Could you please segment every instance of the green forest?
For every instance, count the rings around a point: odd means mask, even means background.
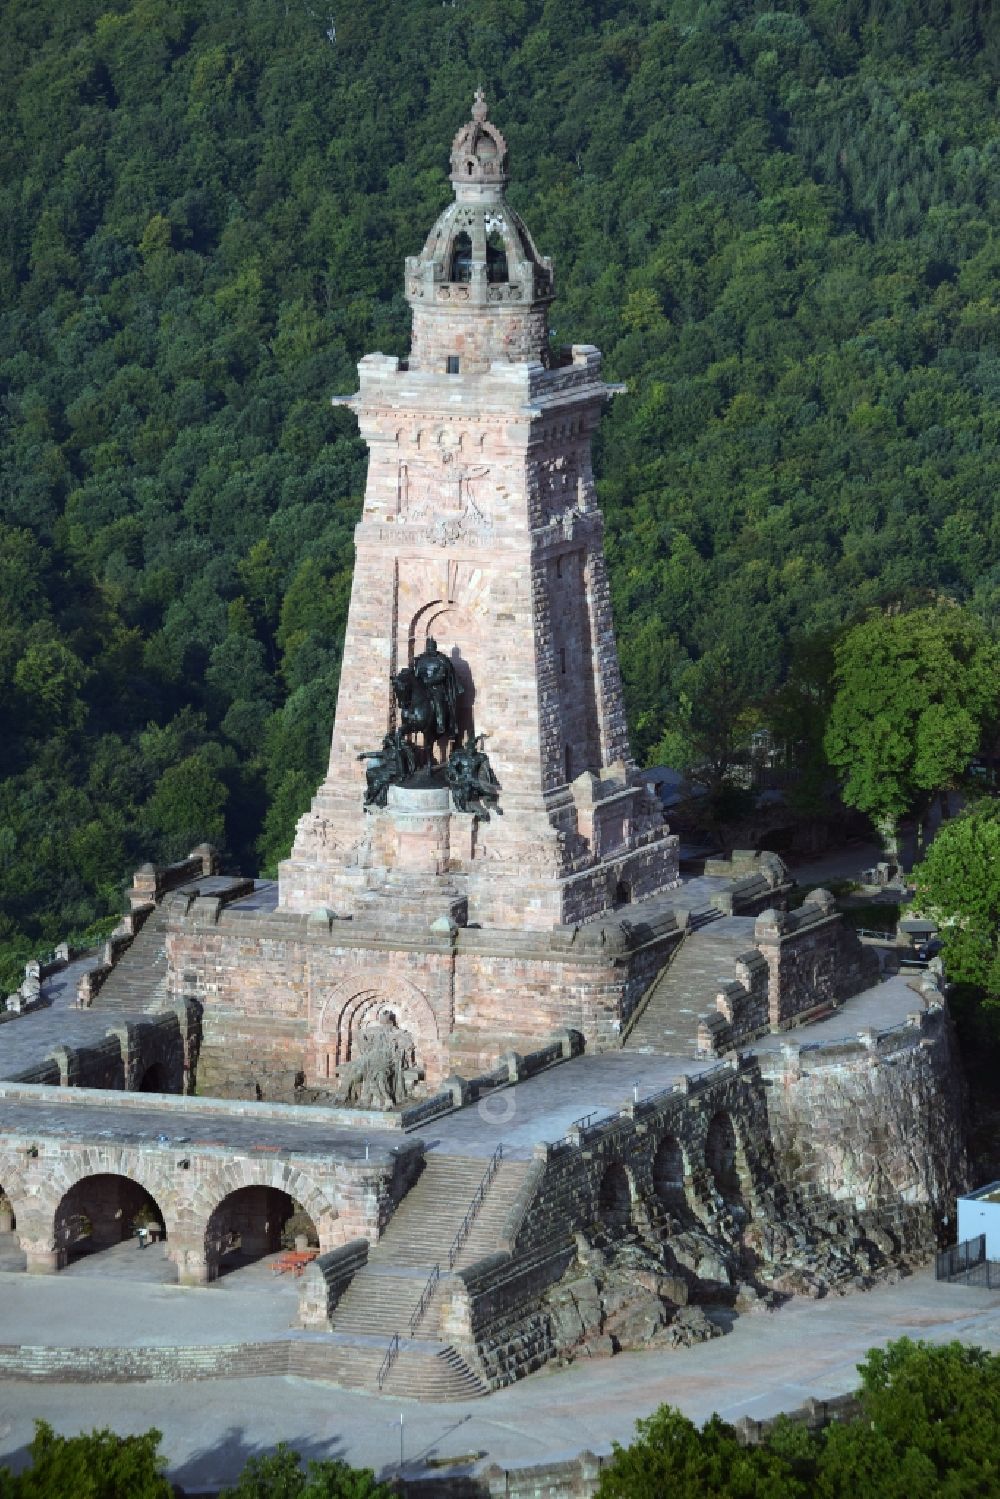
[[[124,877],[140,860],[175,858],[206,837],[245,871],[272,870],[325,767],[366,459],[353,418],[328,398],[355,389],[355,363],[366,351],[405,354],[409,333],[401,270],[450,196],[447,149],[480,81],[511,147],[512,200],[557,268],[553,339],[598,343],[610,378],[629,382],[604,421],[597,459],[633,744],[640,761],[678,755],[677,702],[724,700],[755,724],[798,717],[793,737],[818,755],[837,636],[872,608],[958,602],[992,636],[1000,609],[1000,306],[997,302],[1000,28],[977,0],[804,0],[780,10],[743,0],[331,0],[319,10],[303,0],[8,0],[1,57],[0,235],[0,949],[8,965],[119,910]]]

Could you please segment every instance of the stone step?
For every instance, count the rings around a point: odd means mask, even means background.
[[[635,1051],[683,1055],[696,1055],[698,1022],[701,1016],[715,1010],[715,996],[723,986],[736,978],[736,960],[753,946],[754,919],[750,917],[723,917],[711,907],[713,914],[709,920],[707,913],[692,912],[690,926],[683,940],[650,989],[641,1014],[626,1039],[624,1048]],[[695,918],[703,913],[707,918],[697,923]]]
[[[166,982],[167,968],[165,945],[165,918],[159,908],[149,916],[131,944],[122,954],[93,1001],[93,1009],[147,1012],[164,1009],[167,1002]]]
[[[476,1398],[488,1393],[486,1385],[452,1345],[420,1339],[403,1339],[382,1387],[384,1393],[408,1398],[436,1401]],[[289,1351],[287,1372],[292,1375],[327,1380],[345,1389],[377,1392],[379,1375],[391,1340],[336,1334],[328,1340],[294,1345]]]
[[[332,1324],[336,1334],[389,1339],[393,1333],[408,1334],[410,1319],[418,1305],[434,1264],[443,1276],[449,1273],[448,1253],[488,1167],[484,1159],[431,1155],[427,1158],[423,1172],[395,1212],[379,1242],[372,1246],[367,1264],[356,1275],[333,1313]],[[467,1264],[499,1248],[501,1233],[528,1169],[528,1162],[503,1161],[483,1200],[455,1265]],[[434,1294],[420,1326],[430,1331],[436,1326]],[[437,1379],[444,1378],[436,1366],[431,1371]]]

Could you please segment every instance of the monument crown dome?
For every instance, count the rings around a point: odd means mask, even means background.
[[[451,147],[451,179],[456,197],[436,220],[419,255],[406,260],[406,295],[415,313],[411,368],[444,368],[451,372],[484,370],[493,360],[545,359],[547,342],[546,308],[553,295],[552,261],[540,255],[525,224],[507,202],[503,191],[508,180],[506,139],[488,117],[488,108],[481,89],[476,93],[470,119],[458,130]]]
[[[457,190],[471,184],[480,185],[486,184],[502,187],[506,182],[507,144],[499,130],[488,118],[488,109],[482,89],[478,87],[472,110],[472,118],[459,129],[453,141],[451,155],[452,181]]]

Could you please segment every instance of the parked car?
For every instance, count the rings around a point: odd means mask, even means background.
[[[929,962],[943,951],[943,941],[939,938],[935,937],[918,944],[915,948],[914,954],[917,959],[924,962]]]

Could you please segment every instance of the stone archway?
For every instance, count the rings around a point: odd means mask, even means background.
[[[724,1110],[720,1110],[712,1117],[707,1130],[705,1145],[705,1161],[720,1197],[731,1207],[746,1207],[739,1165],[739,1144],[731,1116]]]
[[[686,1213],[688,1206],[685,1185],[686,1168],[682,1147],[674,1135],[668,1134],[660,1141],[652,1161],[652,1178],[655,1195],[661,1206],[676,1215]]]
[[[632,1184],[628,1171],[621,1162],[614,1161],[607,1166],[601,1179],[598,1195],[598,1216],[603,1227],[611,1233],[620,1233],[631,1227],[633,1216],[633,1199]]]
[[[314,1247],[319,1247],[319,1232],[311,1217],[291,1195],[278,1187],[257,1185],[236,1188],[218,1203],[210,1216],[206,1231],[206,1260],[215,1263],[217,1278],[291,1246],[285,1242],[289,1224],[296,1225],[298,1233]]]
[[[329,992],[316,1009],[306,1049],[306,1082],[314,1086],[336,1088],[343,1067],[355,1057],[364,1032],[378,1023],[385,1013],[390,1015],[398,1028],[412,1036],[416,1068],[431,1086],[436,1086],[442,1075],[441,1045],[437,1018],[426,996],[410,981],[401,977],[373,974],[342,981]]]
[[[97,1254],[133,1240],[139,1245],[138,1230],[142,1226],[154,1240],[162,1241],[166,1235],[165,1217],[157,1201],[147,1188],[129,1176],[110,1171],[82,1175],[63,1193],[53,1213],[53,1234],[57,1267],[61,1269],[79,1259]]]
[[[217,1279],[228,1249],[249,1248],[251,1259],[270,1252],[265,1245],[273,1242],[276,1221],[278,1235],[295,1212],[302,1211],[310,1221],[321,1253],[336,1247],[346,1239],[337,1201],[331,1192],[320,1187],[300,1169],[276,1162],[243,1160],[224,1167],[212,1178],[199,1177],[187,1209],[177,1257],[181,1283],[200,1286]],[[249,1236],[248,1245],[227,1246],[226,1234],[242,1235],[244,1227]]]
[[[122,1187],[119,1202],[123,1220],[128,1212],[131,1222],[148,1194],[155,1211],[150,1215],[165,1228],[168,1258],[174,1259],[173,1243],[178,1225],[178,1187],[158,1155],[151,1157],[140,1148],[91,1146],[53,1155],[43,1150],[38,1159],[29,1159],[12,1180],[4,1175],[5,1185],[17,1218],[17,1230],[29,1273],[51,1274],[62,1268],[66,1260],[66,1225],[59,1212],[69,1193],[81,1182],[94,1177],[118,1178],[131,1185]],[[110,1226],[102,1225],[98,1236],[116,1243]],[[111,1203],[110,1193],[95,1204],[101,1211]],[[79,1192],[64,1212],[70,1214],[74,1200],[80,1200],[86,1193]]]

